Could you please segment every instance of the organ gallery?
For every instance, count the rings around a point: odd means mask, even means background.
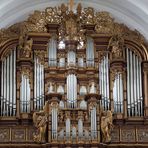
[[[0,92],[0,147],[14,147],[18,146],[23,147],[69,147],[127,147],[125,146],[134,147],[147,146],[148,135],[148,55],[147,44],[143,36],[137,31],[130,30],[126,25],[115,22],[109,13],[104,11],[96,12],[92,7],[84,8],[79,3],[75,11],[73,7],[73,1],[70,1],[69,6],[63,4],[57,7],[49,7],[41,11],[37,10],[30,14],[27,20],[13,25],[6,29],[0,29],[0,83],[1,87]]]

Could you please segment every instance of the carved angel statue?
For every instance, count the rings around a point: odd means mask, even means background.
[[[22,35],[21,34],[19,38],[19,42],[18,49],[22,50],[21,49],[23,48],[24,44],[24,36]]]
[[[102,138],[102,142],[107,143],[111,141],[111,131],[113,127],[112,118],[112,111],[108,110],[108,111],[102,113],[104,114],[101,118],[101,126]]]
[[[33,42],[32,37],[31,39],[26,41],[24,47],[24,56],[28,58],[31,57],[32,46]]]
[[[114,36],[110,39],[108,47],[113,47],[111,49],[113,57],[114,58],[121,58],[122,57],[123,45],[123,38],[122,38],[117,35],[115,36]]]
[[[48,118],[48,101],[46,101],[45,105],[42,111],[38,112],[34,112],[33,115],[33,122],[35,126],[37,129],[38,130],[36,135],[34,135],[34,141],[37,142],[45,142],[46,130]]]

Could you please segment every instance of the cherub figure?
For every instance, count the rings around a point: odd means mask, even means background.
[[[103,112],[103,116],[101,118],[101,130],[103,138],[102,136],[103,139],[101,140],[105,143],[107,143],[111,141],[111,131],[113,127],[112,118],[112,111],[108,110],[109,111]]]

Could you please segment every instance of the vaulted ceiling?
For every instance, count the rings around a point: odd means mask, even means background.
[[[148,39],[148,0],[75,0],[75,5],[77,5],[77,3],[81,2],[82,6],[85,7],[94,7],[95,10],[100,11],[108,11],[115,19],[118,22],[124,23],[132,29],[136,29],[139,31]],[[9,26],[17,22],[19,22],[26,19],[30,13],[31,13],[35,10],[43,10],[47,7],[52,6],[58,6],[62,3],[68,3],[69,0],[0,0],[0,28],[4,28]]]

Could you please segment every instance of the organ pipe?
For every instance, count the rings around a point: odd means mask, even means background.
[[[80,138],[83,137],[83,123],[82,119],[79,119],[78,122],[78,134]]]
[[[70,119],[68,117],[66,120],[66,137],[69,138],[70,136],[70,125],[71,127]]]
[[[57,108],[53,107],[52,110],[52,139],[57,139],[57,123],[58,125],[57,118]]]

